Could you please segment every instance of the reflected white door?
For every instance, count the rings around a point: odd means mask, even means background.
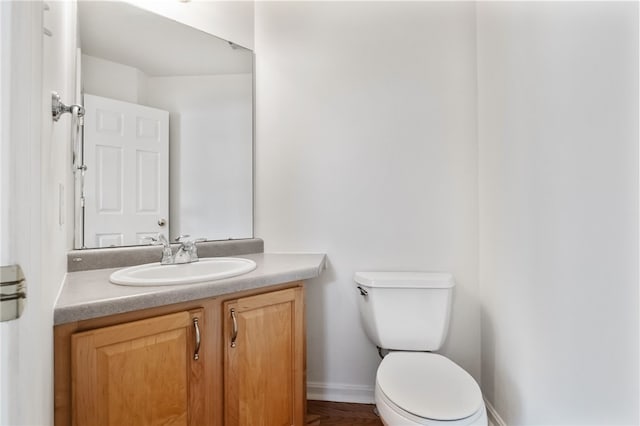
[[[85,174],[84,245],[88,247],[103,247],[141,244],[144,237],[155,235],[160,232],[169,237],[168,196],[169,190],[168,149],[169,113],[162,110],[92,95],[84,94],[85,115],[84,132],[84,163],[87,167]]]

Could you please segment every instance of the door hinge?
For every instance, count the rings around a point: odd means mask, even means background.
[[[26,297],[26,280],[20,265],[0,266],[0,322],[8,321],[16,319],[20,317],[23,311]]]

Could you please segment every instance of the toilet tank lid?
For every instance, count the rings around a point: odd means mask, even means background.
[[[356,272],[354,278],[355,282],[363,286],[377,288],[452,288],[455,284],[452,275],[448,273],[432,272],[420,272],[388,271],[384,272]]]

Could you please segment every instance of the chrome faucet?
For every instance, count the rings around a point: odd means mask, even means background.
[[[154,245],[162,245],[163,249],[162,258],[160,263],[164,265],[173,264],[174,262],[174,256],[173,256],[170,244],[166,237],[160,232],[157,237],[145,237],[145,240],[149,240]]]
[[[198,261],[197,248],[195,243],[205,241],[205,238],[197,239],[190,239],[188,235],[181,235],[174,240],[181,244],[174,256],[170,244],[163,233],[159,233],[157,237],[145,237],[145,240],[149,241],[154,245],[162,245],[163,249],[162,258],[160,263],[163,265],[182,264],[196,262]]]
[[[173,260],[175,264],[180,264],[196,262],[198,261],[197,248],[195,243],[205,241],[204,239],[190,239],[188,235],[181,235],[175,239],[177,243],[178,241],[181,245],[175,255]]]

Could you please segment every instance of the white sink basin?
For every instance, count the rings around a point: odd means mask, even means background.
[[[198,262],[174,265],[162,265],[158,262],[130,267],[119,270],[111,274],[110,281],[115,284],[130,286],[154,286],[188,284],[222,279],[240,275],[256,269],[256,263],[249,259],[225,257],[218,258],[201,258]]]

